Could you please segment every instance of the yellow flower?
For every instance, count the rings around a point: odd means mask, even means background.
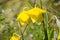
[[[35,23],[39,18],[42,18],[43,20],[43,18],[42,14],[46,12],[46,11],[42,9],[35,7],[37,8],[35,8],[28,10],[28,14],[31,18],[32,22]],[[40,20],[41,20],[42,19],[40,19]]]
[[[28,16],[26,11],[21,12],[18,16],[17,19],[18,20],[19,20],[22,26],[23,25],[25,24],[28,23],[29,17],[30,16]]]
[[[40,23],[43,19],[42,13],[40,16],[36,17],[35,16],[33,17],[32,15],[31,19],[34,24],[36,21],[40,21]]]
[[[20,40],[22,39],[18,36],[13,36],[9,39],[12,40]]]
[[[24,11],[20,13],[19,14],[17,18],[17,20],[19,20],[21,25],[27,24],[29,21],[29,17],[31,19],[34,24],[37,20],[41,20],[40,21],[43,19],[42,13],[45,13],[46,11],[42,9],[36,7],[27,11]]]
[[[58,40],[60,40],[60,35],[58,35]]]
[[[36,17],[43,13],[47,12],[46,11],[42,9],[38,8],[34,8],[29,10],[28,9],[28,14],[32,16],[36,16]]]

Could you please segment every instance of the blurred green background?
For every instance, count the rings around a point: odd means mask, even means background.
[[[21,36],[22,35],[21,33],[21,31],[24,31],[23,38],[24,38],[24,40],[44,40],[45,39],[45,37],[48,37],[48,39],[45,40],[51,40],[54,39],[55,40],[56,38],[54,38],[56,34],[57,35],[57,38],[59,36],[59,27],[57,26],[56,21],[54,18],[51,20],[51,17],[53,17],[53,15],[56,15],[58,19],[60,17],[60,0],[0,0],[0,40],[9,40],[10,38],[13,35],[13,33],[16,33],[19,34]],[[24,32],[25,27],[22,27],[18,25],[18,22],[16,21],[16,18],[17,18],[18,14],[26,7],[27,9],[26,10],[33,8],[35,6],[35,1],[37,1],[36,5],[37,4],[37,7],[47,10],[46,14],[44,15],[45,21],[44,22],[45,22],[45,28],[43,27],[44,25],[42,24],[42,22],[38,22],[38,21],[36,23],[33,24],[33,23],[30,23]],[[51,22],[49,24],[48,21],[50,21],[51,20]],[[44,31],[44,30],[46,30]],[[45,31],[47,31],[45,32]],[[46,33],[47,32],[47,33]]]

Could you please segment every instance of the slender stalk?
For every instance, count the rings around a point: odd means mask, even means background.
[[[48,14],[47,13],[45,14],[46,18],[46,24],[45,25],[46,29],[45,27],[46,33],[46,40],[48,40],[48,34],[47,33],[49,24],[48,23]]]
[[[40,0],[40,8],[42,8],[42,0]]]
[[[20,23],[18,21],[19,30],[19,34],[21,31],[22,39],[23,40],[24,40],[23,34],[20,26]]]
[[[26,31],[27,27],[27,25],[29,24],[27,24],[24,29],[22,33],[23,35],[25,31]]]
[[[42,22],[43,24],[44,33],[45,35],[45,39],[43,40],[48,40],[47,28],[45,24],[44,20],[44,18]],[[42,9],[42,0],[40,0],[40,6],[41,4],[40,8]],[[44,14],[41,15],[44,17]]]
[[[42,20],[43,26],[44,33],[45,35],[45,39],[43,40],[48,40],[47,29],[45,26],[44,20],[43,22]]]
[[[27,28],[28,23],[27,25],[26,25],[23,31],[21,30],[20,23],[18,23],[19,28],[19,32],[21,32],[22,38],[22,40],[24,40],[24,36],[23,35]]]

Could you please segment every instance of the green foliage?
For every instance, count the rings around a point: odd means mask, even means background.
[[[23,36],[22,39],[24,39],[24,40],[44,40],[47,36],[48,40],[52,40],[52,38],[54,38],[54,32],[56,32],[57,35],[59,35],[59,28],[57,27],[56,23],[54,23],[54,20],[55,18],[52,18],[52,20],[51,20],[51,17],[53,17],[53,15],[56,15],[57,16],[57,18],[60,17],[60,4],[58,2],[55,2],[54,0],[45,0],[45,1],[44,0],[33,0],[33,1],[32,0],[6,0],[6,1],[5,0],[0,0],[0,40],[9,40],[10,38],[13,35],[13,33],[16,33],[19,34],[20,36]],[[19,12],[21,12],[26,7],[26,10],[28,10],[32,8],[35,6],[35,4],[37,5],[37,7],[47,10],[46,14],[43,15],[44,16],[44,23],[43,22],[39,22],[38,21],[36,23],[31,23],[27,25],[26,30],[25,27],[26,25],[22,27],[21,25],[18,25],[18,22],[16,21],[17,16],[19,14]],[[37,3],[34,2],[37,1]],[[55,4],[57,4],[56,6]],[[22,33],[24,31],[24,33]],[[24,31],[25,28],[25,31]],[[51,21],[50,20],[51,20]],[[50,21],[50,22],[49,22]],[[48,22],[49,22],[49,23]],[[46,32],[45,32],[46,31]],[[45,35],[46,34],[46,35]]]

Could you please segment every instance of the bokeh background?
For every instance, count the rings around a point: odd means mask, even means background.
[[[13,34],[13,33],[17,33],[20,37],[22,34],[21,34],[21,31],[24,31],[23,37],[25,40],[44,40],[45,37],[48,37],[48,40],[53,40],[57,38],[58,39],[59,33],[60,31],[59,31],[59,28],[57,24],[58,22],[56,23],[56,19],[51,17],[53,17],[53,15],[56,15],[60,23],[60,0],[0,0],[0,40],[10,40],[10,39]],[[25,29],[25,27],[26,25],[22,27],[18,24],[18,21],[16,21],[18,15],[23,9],[26,8],[26,10],[28,10],[32,8],[35,6],[35,1],[37,1],[36,5],[37,4],[37,7],[47,10],[46,14],[44,15],[45,21],[44,22],[45,22],[45,25],[42,24],[42,22],[38,22],[38,21],[36,23],[29,23],[28,27]],[[45,26],[45,28],[43,26]],[[24,29],[26,30],[24,31]],[[44,30],[46,30],[46,32]],[[41,4],[41,3],[43,3]],[[52,20],[50,21],[50,20]],[[48,23],[48,22],[50,22]],[[47,34],[46,33],[47,32]],[[51,18],[52,18],[52,19]],[[60,24],[59,24],[60,25]],[[56,37],[57,36],[57,37]],[[56,37],[56,38],[55,37]]]

